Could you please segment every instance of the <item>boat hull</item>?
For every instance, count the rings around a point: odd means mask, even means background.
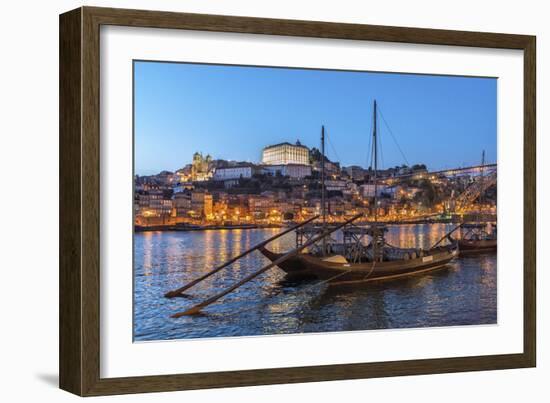
[[[462,239],[458,240],[458,244],[460,252],[460,255],[465,255],[481,253],[487,253],[496,252],[497,248],[497,240],[466,240]]]
[[[458,255],[457,249],[441,247],[429,255],[408,260],[404,260],[370,263],[336,263],[324,261],[320,258],[306,254],[300,254],[286,260],[277,266],[291,278],[313,278],[327,281],[332,284],[360,283],[385,280],[391,280],[424,273],[444,267],[454,258]],[[275,253],[265,248],[260,248],[261,253],[273,262],[284,255]]]

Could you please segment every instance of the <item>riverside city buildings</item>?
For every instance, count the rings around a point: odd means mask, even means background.
[[[275,223],[284,220],[304,219],[321,212],[320,191],[320,154],[318,150],[310,150],[299,142],[292,144],[286,142],[263,148],[261,163],[215,160],[209,155],[194,153],[192,163],[174,172],[164,171],[154,175],[135,178],[135,190],[134,205],[136,222],[141,225],[171,225],[181,223]],[[325,159],[326,178],[325,185],[327,193],[326,207],[329,220],[337,220],[347,215],[359,212],[371,214],[374,189],[371,170],[359,166],[341,167],[338,163]],[[415,186],[416,173],[421,172],[425,177],[425,166],[397,167],[379,171],[378,196],[378,206],[379,216],[389,215],[402,216],[425,210],[429,205],[416,195],[424,190]],[[434,177],[429,179],[433,185],[449,194],[455,185]],[[403,182],[395,183],[394,178],[407,168],[411,183]]]

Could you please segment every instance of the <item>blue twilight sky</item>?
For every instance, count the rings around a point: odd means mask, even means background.
[[[343,166],[352,165],[366,166],[372,128],[372,105],[375,98],[388,127],[379,117],[379,131],[381,138],[380,169],[406,163],[391,135],[390,130],[410,164],[425,163],[429,169],[440,169],[480,163],[482,149],[486,150],[487,162],[495,162],[497,146],[497,80],[493,78],[477,78],[319,70],[253,67],[135,61],[135,173],[141,175],[155,174],[163,170],[175,170],[190,162],[195,150],[219,159],[260,162],[262,148],[267,145],[287,141],[293,143],[297,140],[310,147],[319,147],[321,125],[325,125],[329,143],[326,147],[328,158],[340,161]]]

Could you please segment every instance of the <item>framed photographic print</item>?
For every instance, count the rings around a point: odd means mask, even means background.
[[[535,36],[83,7],[60,15],[60,387],[83,396],[531,367],[536,365],[535,284]]]

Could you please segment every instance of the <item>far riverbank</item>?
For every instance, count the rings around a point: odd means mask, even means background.
[[[282,228],[287,225],[279,224],[243,224],[237,225],[162,225],[144,226],[134,225],[134,232],[161,231],[196,231],[219,230],[255,229]]]
[[[272,223],[268,224],[246,224],[224,225],[168,225],[160,225],[144,226],[134,225],[134,232],[162,231],[180,231],[184,232],[195,231],[222,230],[264,229],[275,228],[286,228],[299,224],[296,222],[290,222],[282,224],[276,224]],[[438,219],[432,218],[430,219],[394,221],[379,221],[380,224],[395,225],[433,224],[455,224],[457,225],[464,221],[453,219]],[[373,223],[373,221],[367,220],[362,220],[355,223],[357,225],[368,225]]]

